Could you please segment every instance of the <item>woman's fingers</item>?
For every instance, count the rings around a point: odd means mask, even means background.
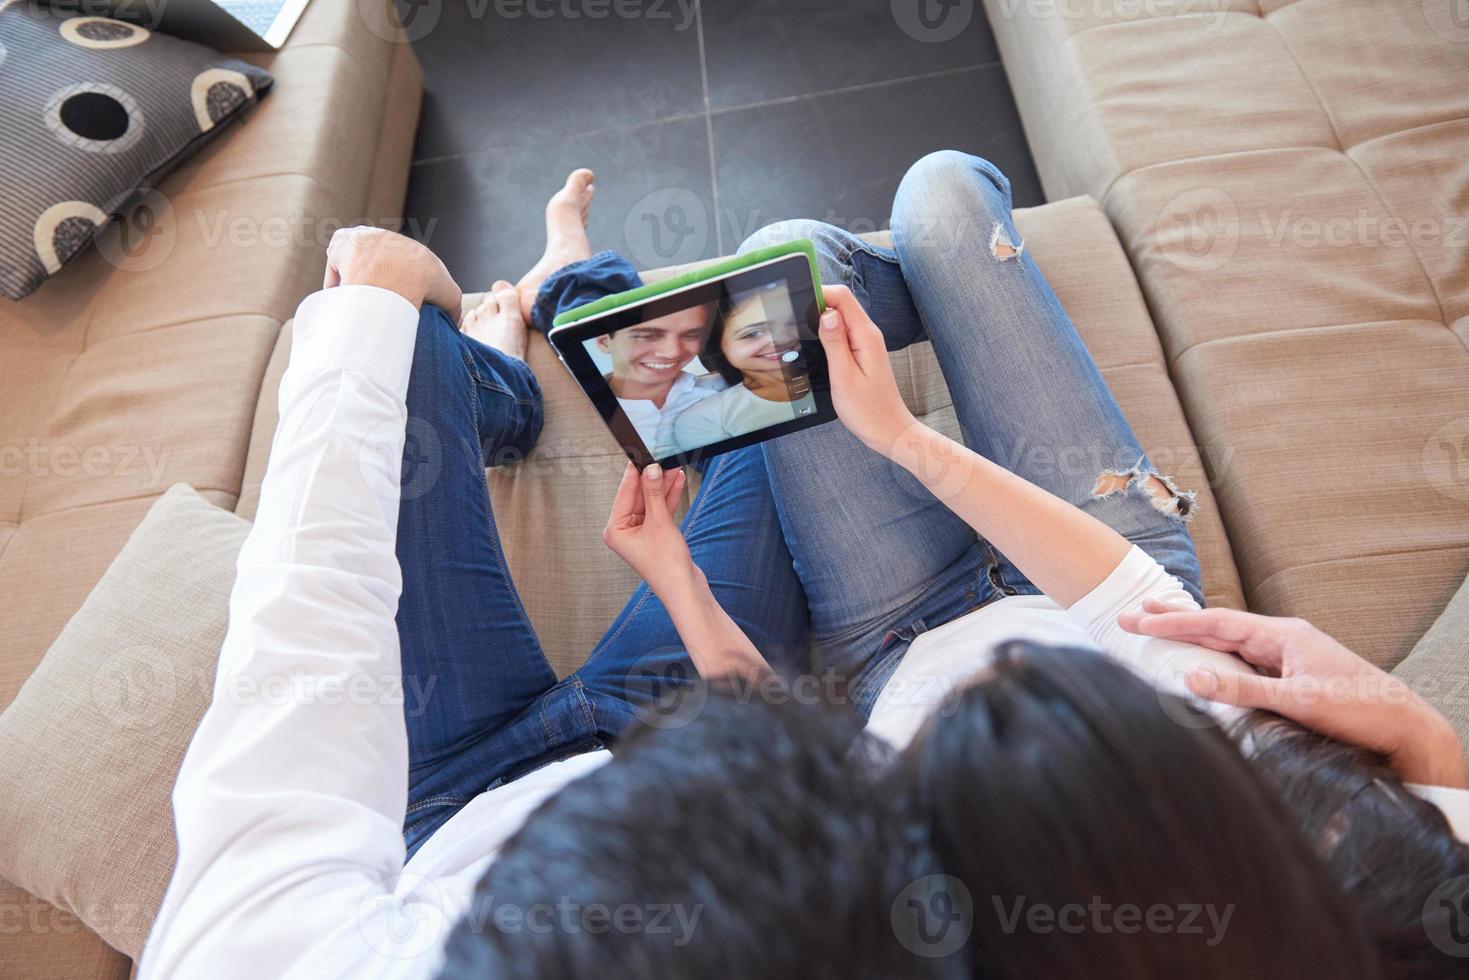
[[[846,343],[857,365],[865,370],[874,358],[886,358],[885,342],[881,331],[874,323],[849,289],[839,286],[824,287],[824,293],[829,309],[835,309],[841,316],[845,329]]]
[[[649,524],[658,525],[670,523],[672,519],[667,500],[668,482],[659,463],[652,463],[642,473],[642,494],[644,502],[646,519]]]
[[[642,499],[638,469],[630,461],[626,467],[613,501],[612,518],[614,522],[637,512]]]
[[[841,390],[856,380],[858,369],[850,347],[844,320],[841,313],[834,309],[829,309],[821,315],[819,336],[826,355],[829,374],[835,388]]]
[[[686,475],[684,470],[680,468],[667,475],[667,484],[663,496],[670,519],[676,518],[676,512],[679,506],[686,482]]]

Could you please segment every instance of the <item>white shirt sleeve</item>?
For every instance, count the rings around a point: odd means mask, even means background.
[[[1115,570],[1100,584],[1066,611],[1104,653],[1123,663],[1159,689],[1184,697],[1190,696],[1183,678],[1196,666],[1209,665],[1220,671],[1255,672],[1248,664],[1236,656],[1177,641],[1141,636],[1124,631],[1117,619],[1124,612],[1138,608],[1147,599],[1157,599],[1192,609],[1201,608],[1191,594],[1153,558],[1134,545]],[[1210,704],[1210,713],[1222,720],[1238,713],[1236,709]]]
[[[1410,784],[1406,784],[1409,791],[1437,807],[1443,814],[1456,838],[1461,841],[1469,841],[1469,791],[1444,787]]]
[[[418,950],[392,950],[392,919],[411,901],[414,916],[438,914],[430,897],[404,895],[400,885],[408,760],[395,615],[402,585],[395,547],[408,383],[419,314],[402,296],[372,287],[341,287],[307,297],[297,313],[290,365],[280,387],[280,417],[255,523],[240,554],[213,699],[186,754],[173,795],[179,854],[176,869],[141,959],[140,978],[404,975],[422,972]]]

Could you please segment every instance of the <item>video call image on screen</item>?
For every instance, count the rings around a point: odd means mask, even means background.
[[[742,292],[730,291],[726,299],[684,309],[582,342],[653,458],[662,459],[814,414],[817,410],[808,377],[800,361],[799,319],[786,283],[777,281]]]

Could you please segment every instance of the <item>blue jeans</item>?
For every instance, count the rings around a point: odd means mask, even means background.
[[[1009,182],[993,165],[977,157],[947,150],[923,158],[904,176],[892,210],[893,249],[881,249],[837,228],[811,221],[780,222],[756,234],[740,251],[804,237],[815,241],[823,283],[847,285],[883,331],[889,351],[930,340],[943,373],[966,445],[1108,524],[1163,565],[1202,603],[1200,569],[1184,520],[1159,512],[1141,480],[1112,496],[1093,493],[1104,470],[1151,472],[1151,465],[1075,329],[1033,260],[1022,248],[1012,222]],[[863,446],[838,423],[786,436],[763,444],[780,524],[810,606],[816,664],[851,679],[857,706],[868,710],[914,637],[1003,596],[1039,592],[1016,568],[904,470]]]
[[[541,390],[528,366],[461,334],[443,311],[427,306],[421,316],[407,399],[408,414],[397,544],[404,586],[397,615],[410,757],[410,791],[404,831],[410,854],[472,797],[560,758],[606,746],[646,705],[661,703],[669,688],[692,680],[695,671],[663,605],[641,585],[577,672],[559,681],[548,664],[507,569],[488,494],[484,468],[514,462],[532,450],[542,424]],[[761,453],[757,447],[709,461],[700,491],[682,525],[691,550],[722,606],[774,664],[799,670],[809,649],[809,624],[804,597],[780,532]]]
[[[410,749],[410,805],[405,830],[411,852],[472,796],[562,756],[603,746],[670,683],[693,676],[693,669],[660,602],[642,585],[579,671],[558,683],[547,664],[504,565],[483,476],[484,461],[508,462],[529,449],[540,427],[539,389],[526,366],[457,333],[444,314],[429,308],[423,316],[408,397],[410,414],[398,542],[405,587],[399,613]],[[1103,520],[1158,560],[1200,599],[1198,564],[1184,523],[1159,512],[1139,487],[1099,498],[1092,491],[1102,470],[1150,469],[1145,456],[1066,314],[1027,253],[999,262],[990,247],[995,228],[1015,244],[1007,180],[990,164],[974,157],[944,152],[921,159],[902,182],[893,211],[894,250],[878,249],[838,229],[813,222],[784,222],[757,234],[746,249],[800,236],[815,240],[824,282],[847,284],[884,331],[890,350],[927,340],[934,344],[967,445]],[[918,482],[832,423],[712,459],[683,530],[720,603],[784,673],[808,666],[844,681],[857,708],[866,712],[914,637],[1001,597],[1039,591]],[[543,331],[560,311],[640,283],[627,261],[604,253],[559,271],[541,288],[533,319]]]

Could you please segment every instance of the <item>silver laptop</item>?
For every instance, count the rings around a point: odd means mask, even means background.
[[[88,13],[104,15],[99,6],[105,8],[105,15],[206,45],[224,52],[269,51],[281,48],[304,10],[308,0],[105,0],[100,4],[89,2],[86,7]],[[68,7],[66,0],[56,0],[56,6]]]

